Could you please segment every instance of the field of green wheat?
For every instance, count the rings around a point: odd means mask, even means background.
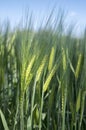
[[[71,27],[66,34],[64,34],[62,17],[58,18],[58,23],[57,20],[53,27],[50,23],[50,17],[49,17],[44,27],[39,27],[35,32],[32,26],[31,22],[29,22],[27,28],[26,26],[22,29],[17,27],[14,31],[10,31],[9,26],[10,25],[6,24],[3,32],[0,26],[0,130],[86,130],[86,110],[85,112],[86,106],[86,30],[82,37],[72,37],[72,31]]]

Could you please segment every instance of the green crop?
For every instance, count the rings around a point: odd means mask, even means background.
[[[8,25],[5,30],[0,32],[0,130],[59,130],[86,130],[86,110],[85,112],[86,104],[86,62],[86,32],[82,38],[78,37],[74,38],[70,32],[73,30],[68,30],[68,34],[64,34],[63,25],[63,21],[62,16],[59,15],[58,21],[56,20],[54,27],[49,21],[53,18],[50,16],[45,26],[35,31],[32,27],[32,24],[29,22],[28,28],[26,27],[22,29],[17,28],[12,33],[9,29]]]

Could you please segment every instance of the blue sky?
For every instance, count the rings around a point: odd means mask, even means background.
[[[39,22],[43,17],[48,16],[53,7],[55,6],[55,11],[54,15],[57,15],[57,12],[58,8],[64,9],[67,13],[68,12],[67,20],[69,23],[72,22],[76,22],[80,31],[82,31],[84,28],[86,24],[86,14],[85,16],[86,10],[86,0],[0,0],[0,20],[1,22],[7,19],[9,19],[9,20],[11,24],[11,26],[13,26],[20,22],[21,17],[25,15],[25,13],[29,7],[30,13],[32,10],[35,17],[36,23],[37,25],[37,21],[39,24]]]

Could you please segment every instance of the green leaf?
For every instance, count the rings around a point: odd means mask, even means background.
[[[80,108],[81,100],[81,88],[78,93],[76,104],[76,112],[78,112]]]
[[[27,122],[27,130],[31,130],[31,119],[29,115]]]
[[[46,113],[42,113],[42,120],[44,120],[46,116]]]
[[[0,116],[3,124],[4,130],[9,130],[5,117],[1,109],[0,110]]]

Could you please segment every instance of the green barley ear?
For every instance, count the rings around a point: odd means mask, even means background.
[[[14,41],[16,37],[16,34],[18,33],[15,33],[12,38],[10,42],[12,44]]]
[[[62,59],[63,69],[65,72],[67,64],[66,61],[66,54],[64,48],[62,46]]]
[[[24,79],[25,81],[25,76],[26,66],[26,62],[25,62],[22,67],[21,78],[21,86],[23,90]]]
[[[46,92],[50,83],[50,82],[56,71],[59,66],[59,63],[58,65],[56,64],[55,64],[47,78],[44,84],[43,88],[43,92]]]
[[[47,58],[47,56],[44,56],[43,60],[42,60],[41,64],[38,69],[36,75],[36,80],[37,82],[40,78],[44,68]]]
[[[8,48],[8,52],[11,51],[12,47],[13,44],[16,37],[16,33],[14,33],[14,34],[11,39],[10,39]]]
[[[51,49],[50,58],[49,56],[49,61],[48,70],[50,71],[52,69],[54,61],[55,53],[55,47],[52,47]]]
[[[31,70],[35,61],[36,56],[34,55],[31,60],[27,67],[26,72],[25,79],[25,83],[27,83]]]
[[[62,130],[65,130],[65,116],[66,108],[67,96],[67,84],[64,86],[62,86]],[[64,87],[65,87],[65,88],[64,89]]]
[[[79,75],[81,65],[82,59],[82,54],[79,54],[78,60],[75,72],[75,76],[77,80]]]
[[[30,73],[28,79],[25,84],[24,90],[25,92],[27,88],[31,81],[33,77],[33,75],[34,74]]]
[[[28,66],[27,67],[26,69],[26,63],[23,65],[22,66],[23,71],[22,69],[21,83],[21,88],[20,101],[20,129],[23,130],[24,130],[24,107],[23,109],[24,103],[24,93],[27,87],[28,86],[26,86],[28,81],[31,80],[30,78],[31,70],[33,66],[35,59],[36,56],[34,55],[31,60]],[[24,67],[24,68],[23,69],[23,67]],[[29,77],[29,80],[28,79]]]

